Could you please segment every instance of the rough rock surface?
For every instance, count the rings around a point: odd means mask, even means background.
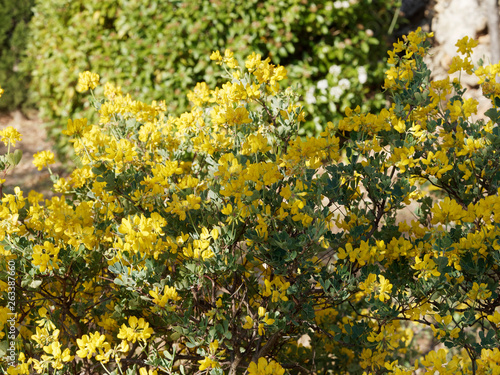
[[[455,43],[465,35],[478,40],[479,44],[475,49],[472,60],[475,64],[481,59],[487,64],[492,63],[490,51],[490,40],[487,25],[487,17],[488,11],[486,1],[482,0],[432,0],[426,6],[423,17],[415,22],[412,28],[420,26],[425,30],[434,32],[434,44],[426,61],[427,65],[432,69],[434,79],[442,79],[446,77],[452,59],[457,53]],[[479,101],[478,112],[479,117],[482,118],[484,113],[490,106],[489,100],[483,97],[477,83],[477,77],[473,75],[468,75],[462,72],[460,76],[461,81],[467,89],[466,97],[474,97]],[[458,72],[451,77],[459,77]]]

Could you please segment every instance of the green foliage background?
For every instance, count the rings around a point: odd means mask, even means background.
[[[23,106],[26,102],[28,94],[29,76],[29,72],[19,70],[19,65],[27,42],[28,34],[28,24],[32,15],[31,10],[35,0],[21,0],[17,1],[9,0],[0,0],[0,80],[2,88],[10,93],[0,103],[0,111],[17,108]]]
[[[389,25],[397,7],[397,0],[374,0],[313,2],[300,0],[262,1],[257,0],[241,1],[188,0],[182,1],[134,0],[105,1],[99,0],[37,0],[31,27],[32,36],[23,70],[32,73],[31,99],[41,110],[44,117],[53,120],[49,134],[59,140],[59,151],[65,143],[60,136],[60,132],[69,117],[88,117],[92,121],[96,120],[89,108],[82,105],[82,98],[75,90],[79,72],[90,70],[123,87],[137,100],[165,100],[170,114],[180,114],[188,108],[185,93],[201,80],[214,87],[220,76],[210,65],[209,56],[212,50],[231,48],[240,61],[254,51],[288,68],[290,85],[299,85],[298,92],[303,94],[315,86],[317,81],[326,78],[331,86],[344,76],[351,81],[350,88],[335,102],[326,91],[316,93],[322,99],[317,103],[305,103],[308,112],[315,108],[315,118],[309,117],[304,132],[314,134],[328,122],[342,117],[345,107],[360,105],[366,110],[378,110],[385,104],[383,94],[371,95],[381,87],[385,66],[384,62]],[[367,73],[366,82],[359,83],[357,67],[364,67]],[[341,74],[338,78],[328,72],[332,65],[341,66]]]

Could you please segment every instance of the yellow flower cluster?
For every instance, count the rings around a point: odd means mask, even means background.
[[[107,343],[105,335],[102,335],[98,332],[93,333],[95,334],[85,335],[80,339],[77,339],[77,342],[80,349],[75,354],[81,358],[85,358],[90,359],[92,355],[96,353],[97,349],[105,350],[109,348],[109,343]]]
[[[282,375],[286,372],[281,365],[275,361],[272,360],[268,362],[264,357],[259,358],[257,363],[251,362],[247,370],[249,375],[269,375],[273,374],[278,375]]]
[[[156,288],[153,290],[149,291],[149,293],[153,298],[153,302],[159,306],[163,308],[169,301],[173,301],[174,302],[180,300],[181,298],[174,287],[165,286],[163,295],[160,296],[158,293],[158,289]]]
[[[138,319],[137,317],[133,316],[128,319],[128,326],[125,324],[123,324],[117,336],[120,339],[129,341],[134,343],[138,340],[146,342],[149,337],[154,333],[153,329],[149,327],[149,323],[142,318]]]
[[[62,344],[59,340],[60,330],[54,330],[50,335],[45,327],[41,331],[37,326],[37,335],[33,335],[32,337],[43,350],[40,360],[33,358],[29,358],[26,365],[32,364],[37,373],[42,373],[49,370],[51,368],[55,370],[59,370],[63,368],[65,362],[69,362],[73,360],[75,356],[71,356],[69,348],[61,349]],[[21,366],[19,374],[28,374],[28,366]]]
[[[76,119],[73,121],[70,119],[68,119],[67,127],[66,129],[62,131],[62,133],[69,136],[80,137],[81,137],[84,132],[89,128],[87,125],[87,119]]]
[[[222,57],[219,51],[212,52],[211,56],[210,57],[211,60],[216,61],[217,64],[222,65],[223,63],[227,64],[229,68],[234,69],[238,67],[238,63],[234,57],[234,53],[231,50],[227,49],[224,53],[224,57]]]
[[[86,71],[82,73],[79,73],[79,77],[77,86],[76,90],[79,92],[84,92],[90,89],[92,90],[96,88],[99,83],[100,78],[98,74],[94,73],[91,73],[90,71]]]
[[[390,298],[390,293],[392,289],[393,285],[382,275],[378,275],[379,282],[377,279],[377,275],[373,274],[369,274],[364,282],[360,283],[360,288],[363,294],[368,294],[375,293],[376,298],[383,302],[384,302]]]
[[[209,344],[209,355],[205,356],[203,360],[197,361],[200,363],[199,372],[207,369],[218,369],[221,367],[218,359],[223,359],[224,350],[218,352],[219,346],[219,340],[215,340]]]
[[[4,129],[0,130],[0,134],[1,140],[6,146],[10,144],[15,147],[17,141],[21,141],[22,140],[22,136],[17,129],[16,129],[11,126],[9,126]]]
[[[38,170],[42,170],[44,166],[55,163],[55,157],[53,153],[53,152],[45,150],[46,151],[42,151],[38,152],[34,155],[34,159],[33,163],[37,168]]]
[[[271,302],[277,302],[280,300],[284,301],[288,301],[288,297],[286,295],[287,290],[291,284],[287,281],[285,282],[281,276],[276,276],[271,282],[267,277],[264,281],[265,288],[263,292],[263,296],[271,296]]]
[[[258,334],[262,337],[265,333],[265,325],[269,325],[270,326],[274,324],[275,320],[276,319],[273,319],[269,318],[269,314],[264,307],[260,306],[258,309],[258,315],[260,319],[260,321],[258,324]],[[245,322],[242,327],[245,329],[252,329],[254,326],[254,319],[251,317],[247,315],[245,318]]]
[[[458,56],[453,56],[451,64],[448,73],[451,74],[457,71],[464,70],[469,74],[473,74],[472,73],[474,66],[471,60],[472,49],[478,45],[478,41],[470,38],[466,36],[457,42],[456,45],[458,47],[457,51],[463,55],[466,55],[464,60]]]
[[[389,55],[388,64],[393,65],[386,73],[386,76],[384,86],[387,89],[392,89],[407,88],[414,75],[417,68],[417,64],[414,55],[424,56],[426,52],[421,43],[427,38],[432,37],[434,33],[423,33],[420,27],[416,31],[407,36],[403,36],[403,41],[399,41],[393,45],[394,49],[388,52]],[[405,54],[400,58],[398,54],[405,51]]]

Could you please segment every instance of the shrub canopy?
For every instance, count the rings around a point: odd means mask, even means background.
[[[194,106],[179,117],[166,117],[164,102],[137,102],[112,84],[99,85],[99,75],[87,71],[79,76],[78,90],[93,90],[91,104],[99,110],[99,121],[92,125],[85,119],[69,120],[64,134],[70,136],[80,163],[68,179],[54,177],[57,196],[45,201],[38,192],[23,193],[20,189],[2,198],[1,212],[2,268],[7,277],[1,287],[5,302],[0,321],[8,329],[8,317],[15,311],[19,335],[3,336],[7,345],[14,341],[19,355],[17,367],[8,369],[9,374],[47,373],[72,374],[128,373],[235,374],[331,373],[342,374],[411,374],[418,369],[432,373],[496,373],[500,365],[499,304],[500,225],[499,104],[500,86],[495,79],[499,65],[474,67],[470,61],[471,49],[478,43],[466,37],[456,44],[461,55],[454,58],[450,71],[474,72],[493,107],[487,113],[488,121],[474,119],[478,102],[465,98],[459,80],[432,81],[423,60],[428,47],[426,34],[418,30],[394,45],[384,85],[393,94],[393,106],[377,114],[363,113],[359,107],[347,111],[347,117],[336,124],[332,123],[317,137],[298,137],[298,130],[304,115],[293,89],[280,87],[287,70],[256,54],[250,55],[242,68],[229,50],[211,53],[211,59],[226,69],[228,81],[213,89],[201,82],[187,96]],[[445,347],[421,354],[413,333],[426,328]],[[36,154],[34,162],[41,168],[54,162],[50,151]],[[12,128],[1,133],[4,143],[13,144],[20,136]],[[411,203],[417,208],[408,219],[401,217]],[[339,131],[347,139],[341,146]],[[8,154],[3,165],[13,163]]]
[[[223,82],[218,71],[214,69],[207,57],[212,51],[224,48],[231,49],[240,63],[254,51],[288,68],[289,84],[295,86],[309,112],[314,111],[314,115],[307,114],[305,131],[310,135],[320,133],[327,121],[340,120],[346,107],[360,105],[366,110],[381,109],[385,103],[385,97],[378,91],[383,81],[384,61],[389,25],[396,9],[396,0],[323,1],[316,4],[302,0],[266,1],[253,0],[233,1],[187,0],[183,1],[137,0],[104,1],[100,0],[38,0],[34,9],[34,16],[31,23],[31,35],[24,70],[32,74],[32,102],[41,109],[43,117],[53,121],[49,134],[55,139],[60,139],[66,118],[76,116],[97,120],[93,109],[85,105],[75,88],[79,73],[86,70],[99,72],[103,79],[126,88],[133,97],[142,101],[165,100],[167,113],[178,116],[190,107],[184,93],[198,82],[206,82],[212,87]],[[59,140],[58,149],[66,142]]]

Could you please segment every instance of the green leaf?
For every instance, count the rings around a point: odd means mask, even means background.
[[[171,340],[175,341],[179,339],[182,336],[181,333],[177,332],[173,332],[170,336]]]
[[[497,108],[500,107],[500,97],[496,96],[495,95],[494,103],[495,101],[495,105]]]
[[[14,166],[18,165],[21,160],[22,156],[22,151],[19,149],[17,149],[12,153],[7,154],[7,160],[11,166]]]
[[[42,280],[32,280],[30,284],[29,283],[29,287],[35,289],[39,287],[42,283]]]
[[[0,343],[0,355],[3,359],[4,358],[7,356],[7,350],[9,345],[9,341],[7,340],[2,340]]]
[[[494,108],[489,108],[485,113],[486,116],[490,118],[493,122],[497,123],[498,121],[499,115],[498,111]]]
[[[99,176],[103,174],[107,169],[107,168],[105,163],[100,163],[99,166],[95,167],[92,168],[92,172],[97,176]]]

